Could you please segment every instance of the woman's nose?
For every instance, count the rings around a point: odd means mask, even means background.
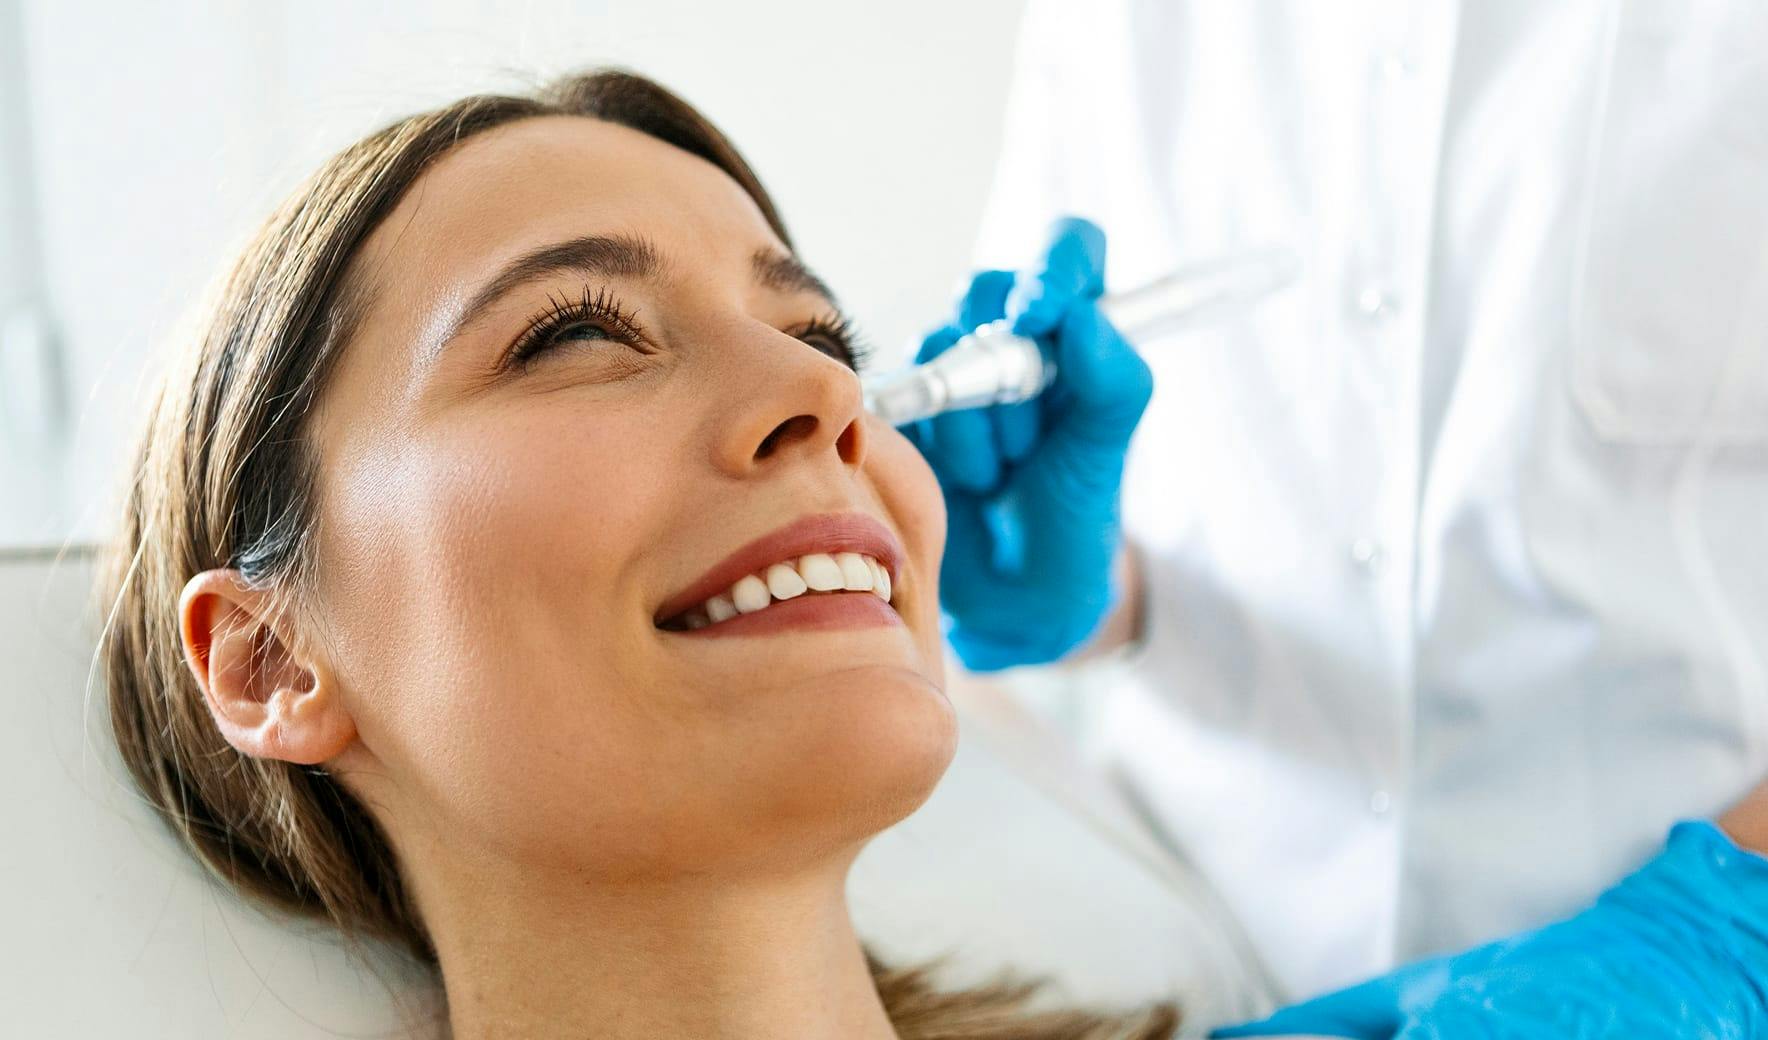
[[[867,449],[863,418],[863,397],[859,381],[852,369],[801,341],[770,329],[761,336],[771,342],[754,344],[754,363],[746,365],[742,385],[728,388],[734,399],[725,416],[732,416],[718,436],[716,454],[719,467],[737,476],[750,475],[757,469],[831,454],[847,467],[858,469]]]

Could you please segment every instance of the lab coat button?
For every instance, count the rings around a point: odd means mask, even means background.
[[[1367,287],[1359,293],[1356,300],[1357,311],[1366,319],[1372,322],[1381,322],[1391,317],[1399,310],[1399,300],[1395,294],[1377,287]]]
[[[1369,804],[1370,811],[1377,816],[1386,816],[1392,809],[1392,800],[1390,794],[1384,790],[1377,790],[1371,796]]]
[[[1385,551],[1379,543],[1369,538],[1357,538],[1351,542],[1349,549],[1350,558],[1360,571],[1371,577],[1380,573],[1385,563]]]
[[[1383,75],[1390,81],[1400,81],[1409,78],[1413,71],[1413,64],[1402,55],[1396,52],[1388,52],[1379,58],[1379,66]]]

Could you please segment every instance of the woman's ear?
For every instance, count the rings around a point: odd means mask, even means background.
[[[296,643],[270,592],[249,586],[237,569],[216,569],[196,574],[185,586],[178,605],[186,662],[200,687],[219,731],[232,747],[250,756],[310,765],[328,761],[343,752],[356,737],[356,726],[325,666],[298,657]]]

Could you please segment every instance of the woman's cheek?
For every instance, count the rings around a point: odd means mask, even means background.
[[[947,519],[943,495],[933,471],[918,449],[898,431],[874,419],[880,428],[869,457],[877,489],[914,563],[914,575],[929,594],[919,599],[933,609],[937,604],[936,593],[946,537]]]

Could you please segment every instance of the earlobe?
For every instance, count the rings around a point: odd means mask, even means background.
[[[327,761],[341,753],[357,736],[354,724],[323,664],[299,658],[292,628],[278,611],[273,594],[248,584],[236,569],[202,571],[187,583],[178,605],[186,661],[201,690],[219,732],[234,747],[246,755],[312,765]]]

